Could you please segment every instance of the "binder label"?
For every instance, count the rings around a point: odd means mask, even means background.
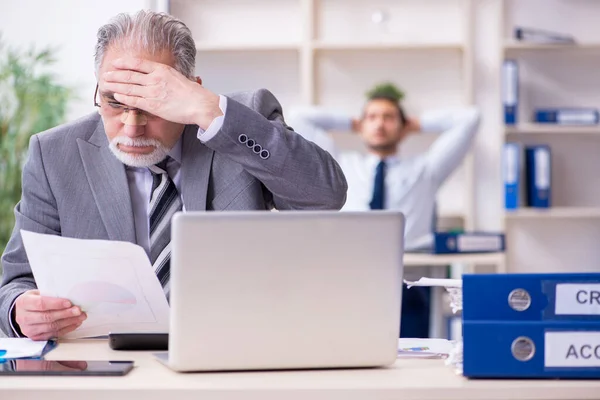
[[[459,235],[457,239],[458,243],[458,247],[459,251],[465,252],[478,251],[500,251],[502,246],[502,241],[500,236],[494,235],[480,235],[482,236],[474,235]]]
[[[557,114],[557,120],[558,124],[595,124],[597,121],[597,117],[595,112],[591,110],[559,110]]]
[[[555,315],[600,315],[600,284],[565,283],[556,285],[556,292]]]
[[[513,184],[517,183],[518,175],[518,154],[519,148],[514,145],[506,145],[504,148],[504,178],[505,184]]]
[[[534,160],[535,164],[535,185],[537,189],[542,190],[546,190],[550,188],[550,178],[551,174],[550,159],[550,154],[548,148],[539,148],[535,150],[535,156]]]
[[[506,60],[503,67],[504,77],[503,92],[503,96],[504,104],[511,106],[516,105],[518,98],[518,70],[516,62],[512,60]]]
[[[600,367],[600,331],[564,331],[562,332],[545,332],[544,359],[544,367]]]

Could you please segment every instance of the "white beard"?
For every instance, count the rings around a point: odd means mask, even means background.
[[[156,139],[134,138],[130,138],[122,136],[118,136],[111,141],[109,147],[112,152],[120,161],[126,165],[133,167],[145,168],[154,165],[158,163],[166,158],[170,150],[157,140]],[[150,154],[132,154],[121,151],[118,147],[119,144],[135,147],[152,146],[155,148]]]

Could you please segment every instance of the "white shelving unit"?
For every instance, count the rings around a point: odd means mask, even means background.
[[[313,104],[344,111],[353,116],[359,115],[365,100],[365,92],[377,83],[386,80],[394,82],[407,92],[405,107],[411,116],[429,108],[468,105],[473,104],[473,5],[471,0],[330,0],[170,0],[167,11],[184,21],[193,32],[198,49],[197,70],[206,87],[221,93],[265,87],[272,91],[283,105],[284,112],[292,106]],[[442,189],[438,199],[440,218],[454,219],[457,214],[461,215],[466,229],[475,227],[473,158],[470,154]],[[401,149],[402,154],[408,156],[425,150],[435,139],[435,135],[422,135],[410,139]],[[363,151],[363,145],[357,137],[346,132],[334,132],[333,136],[340,148]]]
[[[505,141],[526,144],[549,144],[552,152],[552,207],[548,209],[521,208],[514,211],[506,211],[504,220],[507,239],[507,271],[512,272],[565,272],[600,271],[600,247],[597,242],[600,232],[600,159],[600,126],[562,126],[532,123],[532,110],[537,107],[589,107],[600,108],[600,81],[596,73],[600,60],[600,33],[597,29],[597,22],[600,17],[600,2],[589,0],[560,1],[556,0],[504,0],[501,27],[502,59],[515,59],[519,67],[520,95],[518,125],[505,127]],[[569,33],[576,37],[577,45],[562,45],[519,43],[511,40],[512,28],[517,25]]]
[[[474,104],[474,0],[255,0],[171,0],[167,11],[183,20],[194,33],[198,50],[197,71],[206,87],[220,93],[265,87],[272,91],[282,104],[285,116],[286,110],[295,105],[318,105],[358,117],[364,105],[366,91],[382,81],[392,81],[407,93],[404,106],[409,116],[416,116],[429,108],[465,106]],[[438,193],[438,219],[441,230],[459,226],[469,230],[475,229],[474,162],[471,152]],[[406,157],[425,151],[438,136],[425,134],[412,136],[401,147],[401,156]],[[359,138],[348,132],[331,132],[341,150],[365,150]],[[483,262],[503,269],[503,255],[494,255]],[[453,262],[473,264],[484,259],[471,257],[467,260],[449,260]],[[440,334],[441,322],[437,316],[432,331],[436,336]],[[430,255],[428,265],[447,263],[449,259],[434,259]],[[445,277],[445,269],[437,268],[441,273],[439,277]],[[439,297],[434,314],[439,315]],[[451,270],[460,275],[462,267]],[[418,259],[418,263],[427,262],[427,257]],[[407,265],[416,260],[408,258]]]

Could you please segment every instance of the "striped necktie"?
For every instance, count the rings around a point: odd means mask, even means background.
[[[176,187],[172,180],[168,175],[166,167],[168,158],[153,166],[149,167],[153,177],[153,185],[149,208],[150,259],[156,274],[168,298],[169,295],[169,289],[171,246],[170,247],[171,235],[171,219],[176,212],[182,210],[182,202]]]

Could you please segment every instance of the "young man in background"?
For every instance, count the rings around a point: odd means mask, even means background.
[[[290,113],[288,121],[298,133],[319,145],[333,155],[341,166],[348,183],[347,199],[342,211],[358,211],[384,209],[401,211],[406,216],[405,239],[405,249],[409,250],[431,245],[437,191],[461,163],[468,152],[478,128],[480,116],[478,111],[472,107],[427,110],[417,118],[408,118],[400,104],[401,93],[393,87],[383,85],[383,90],[375,90],[370,95],[360,118],[354,119],[350,116],[315,107],[297,108]],[[408,290],[404,289],[402,307],[401,337],[429,337],[429,288],[415,287]],[[399,158],[399,146],[408,136],[421,133],[440,133],[439,137],[424,154],[407,159]],[[327,131],[354,131],[361,137],[366,147],[366,153],[352,152],[339,152],[331,137],[327,135]]]

